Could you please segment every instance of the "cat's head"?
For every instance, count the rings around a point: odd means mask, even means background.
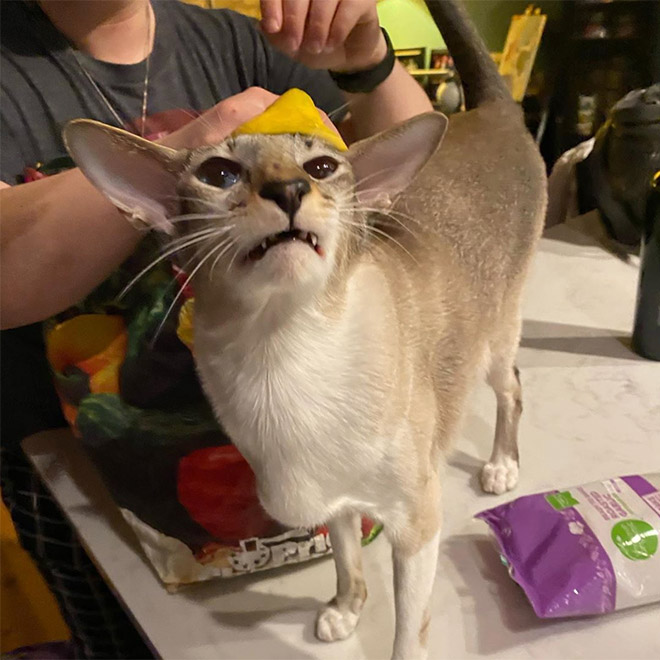
[[[374,137],[358,142],[343,153],[319,138],[299,134],[234,136],[219,144],[192,150],[177,151],[149,142],[127,132],[87,120],[72,121],[65,129],[65,144],[83,172],[118,208],[147,222],[152,228],[170,234],[182,250],[184,270],[219,283],[238,297],[247,301],[280,292],[304,295],[321,292],[337,269],[364,238],[368,214],[364,209],[386,209],[426,163],[441,141],[448,120],[438,113],[419,116]]]

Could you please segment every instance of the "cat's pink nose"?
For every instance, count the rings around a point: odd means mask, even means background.
[[[286,181],[268,181],[262,185],[259,194],[262,198],[275,202],[288,216],[291,223],[302,202],[302,198],[312,189],[308,181],[304,179],[295,179]]]

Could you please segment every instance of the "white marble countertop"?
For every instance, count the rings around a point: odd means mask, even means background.
[[[494,398],[485,386],[476,390],[462,436],[447,464],[444,497],[445,520],[434,592],[430,658],[539,658],[660,659],[660,604],[589,619],[544,622],[536,618],[519,587],[508,577],[491,543],[485,524],[472,519],[472,514],[518,495],[625,474],[660,471],[660,364],[639,359],[629,348],[637,279],[637,259],[628,264],[610,255],[583,231],[585,221],[551,228],[541,244],[526,294],[524,331],[518,364],[521,370],[525,409],[521,422],[521,482],[515,493],[497,497],[483,495],[478,488],[477,470],[489,454],[494,424]],[[331,558],[257,575],[196,585],[168,595],[144,559],[132,533],[112,503],[97,474],[68,432],[53,432],[31,437],[25,443],[26,450],[78,531],[87,548],[158,654],[165,659],[265,659],[320,658],[381,660],[389,657],[393,635],[393,608],[389,549],[383,536],[364,550],[369,597],[358,629],[351,639],[328,646],[313,637],[315,609],[334,594],[334,571]]]

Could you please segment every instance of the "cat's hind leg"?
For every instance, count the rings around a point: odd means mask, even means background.
[[[361,536],[360,515],[352,513],[345,513],[331,520],[328,525],[337,574],[337,595],[319,611],[316,623],[316,636],[323,641],[330,642],[345,639],[354,631],[367,595],[366,587],[362,572],[361,553]]]
[[[519,344],[521,323],[517,314],[515,319],[509,322],[504,330],[491,344],[491,362],[487,380],[495,393],[497,402],[496,427],[493,447],[490,459],[483,469],[481,475],[481,485],[485,492],[501,494],[514,488],[518,484],[519,470],[518,431],[519,421],[522,411],[522,392],[518,369],[515,365],[515,358]]]

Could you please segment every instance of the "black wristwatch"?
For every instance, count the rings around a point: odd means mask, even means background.
[[[388,34],[385,29],[381,27],[382,32],[386,42],[387,48],[387,53],[381,62],[375,66],[369,69],[353,72],[339,72],[329,71],[330,75],[339,88],[344,91],[351,93],[367,93],[371,92],[383,82],[392,72],[395,62],[395,56],[391,41]]]

